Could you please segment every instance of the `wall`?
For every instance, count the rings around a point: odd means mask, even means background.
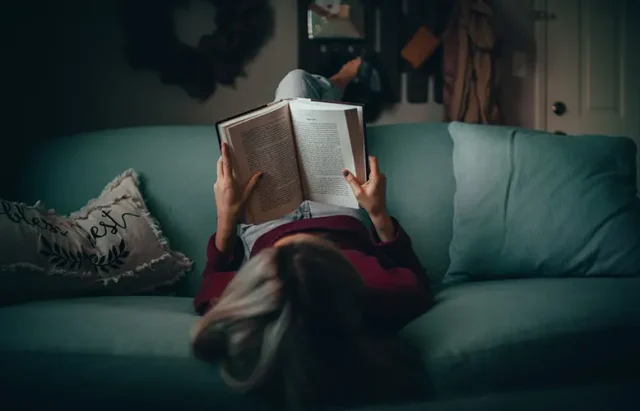
[[[50,10],[49,18],[43,18],[44,13],[23,13],[24,23],[19,28],[22,32],[17,36],[30,38],[25,45],[30,48],[40,48],[37,43],[46,43],[47,60],[31,64],[40,64],[44,72],[28,94],[37,98],[27,97],[22,99],[22,111],[38,117],[44,124],[35,131],[62,134],[113,127],[122,127],[153,124],[205,124],[269,100],[281,74],[296,66],[296,26],[290,23],[295,21],[295,0],[280,0],[276,20],[276,31],[273,40],[247,69],[248,77],[238,80],[236,89],[220,87],[213,97],[203,104],[190,99],[181,88],[163,86],[156,74],[148,71],[133,71],[123,58],[124,36],[119,24],[117,1],[67,0],[55,10]],[[195,43],[200,34],[213,29],[213,9],[202,1],[194,1],[190,12],[181,12],[176,19],[178,30],[185,40]]]
[[[63,2],[33,1],[20,3],[11,13],[5,14],[5,24],[13,33],[14,48],[8,51],[7,61],[13,61],[7,86],[7,94],[12,102],[10,109],[5,111],[6,119],[18,135],[28,140],[33,136],[60,135],[106,128],[158,124],[209,124],[216,120],[271,100],[279,80],[288,71],[296,67],[296,0],[272,0],[276,10],[275,35],[256,59],[247,68],[248,77],[237,80],[236,89],[220,87],[212,98],[203,104],[190,99],[182,89],[162,85],[156,73],[132,70],[124,60],[122,52],[124,41],[118,18],[117,2],[112,0],[67,0]],[[532,48],[532,24],[527,25],[527,13],[531,7],[531,1],[525,3],[501,0],[495,5],[499,16],[507,21],[509,50],[524,49],[530,52]],[[528,101],[532,85],[531,79],[514,79],[508,75],[503,103],[508,121],[518,124],[531,124]],[[180,13],[176,18],[178,30],[185,41],[195,43],[202,33],[213,29],[213,9],[201,0],[194,0],[190,10]],[[438,121],[442,118],[442,107],[436,104],[414,104],[402,103],[382,116],[378,123]]]

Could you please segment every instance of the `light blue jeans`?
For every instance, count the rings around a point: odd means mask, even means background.
[[[244,246],[245,254],[245,260],[248,260],[252,249],[257,239],[266,233],[280,226],[291,222],[306,219],[342,215],[354,217],[361,221],[365,227],[370,228],[371,224],[370,220],[366,212],[362,209],[356,209],[325,204],[307,200],[302,202],[296,210],[278,219],[257,225],[241,224],[238,229],[238,233]]]
[[[341,215],[345,215],[354,217],[361,221],[366,227],[370,227],[371,223],[365,211],[361,209],[355,209],[344,207],[329,205],[311,201],[303,201],[295,211],[279,219],[256,225],[241,224],[238,229],[239,236],[243,243],[245,251],[245,259],[248,259],[256,240],[264,234],[280,226],[290,222],[305,219]],[[308,98],[322,100],[330,100],[339,101],[342,97],[342,92],[323,76],[311,74],[299,68],[288,73],[280,82],[275,94],[275,101],[287,98]]]
[[[275,101],[287,98],[307,98],[321,100],[341,101],[343,96],[341,90],[336,87],[333,83],[326,78],[320,75],[312,74],[300,69],[296,69],[291,71],[282,79],[277,88],[275,95]]]

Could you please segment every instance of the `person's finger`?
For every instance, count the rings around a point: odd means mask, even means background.
[[[217,162],[217,174],[220,178],[224,177],[224,173],[223,160],[222,156],[220,156]]]
[[[343,172],[345,179],[350,186],[352,190],[356,197],[356,198],[359,197],[362,191],[362,187],[361,184],[355,177],[351,172],[345,169]]]
[[[257,184],[264,173],[262,172],[256,172],[251,178],[248,183],[244,190],[243,197],[243,201],[247,201],[251,195]]]
[[[223,142],[222,147],[223,171],[224,175],[227,176],[232,176],[232,163],[230,151],[228,145],[228,144]]]
[[[377,176],[380,172],[378,164],[377,158],[373,156],[369,156],[369,160],[370,172],[371,175]]]

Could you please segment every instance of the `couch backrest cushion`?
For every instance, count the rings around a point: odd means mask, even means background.
[[[455,195],[453,237],[450,250],[451,262],[445,281],[449,283],[472,280],[499,279],[514,277],[614,276],[640,275],[640,201],[637,196],[636,179],[636,146],[631,138],[599,135],[557,135],[546,132],[503,126],[478,125],[455,122],[448,127],[454,143],[453,160],[457,190]]]
[[[452,158],[453,144],[445,123],[415,123],[411,124],[383,125],[368,128],[367,133],[370,154],[379,157],[380,170],[387,175],[387,195],[390,212],[398,219],[412,239],[414,248],[429,275],[433,287],[438,288],[449,264],[448,248],[452,237],[453,203],[455,188]]]
[[[107,130],[46,140],[30,148],[20,180],[20,190],[8,199],[32,203],[41,199],[45,206],[66,214],[78,210],[90,199],[98,196],[105,184],[128,168],[136,170],[140,176],[142,191],[151,212],[158,220],[173,249],[183,252],[194,261],[193,269],[178,287],[178,295],[194,295],[200,283],[200,273],[205,263],[205,249],[209,237],[216,229],[216,212],[212,186],[216,177],[216,161],[220,154],[214,126],[158,126]],[[388,177],[388,200],[390,211],[398,218],[412,238],[418,254],[436,286],[448,267],[448,250],[451,234],[455,183],[452,166],[452,144],[445,123],[373,126],[367,130],[370,153],[379,157],[380,166]]]

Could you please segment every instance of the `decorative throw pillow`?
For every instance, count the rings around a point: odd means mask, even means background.
[[[590,135],[576,136],[558,136],[546,132],[499,126],[474,125],[454,122],[448,126],[454,143],[453,157],[454,173],[457,185],[454,200],[453,238],[450,247],[450,266],[444,280],[445,284],[474,279],[494,279],[510,277],[573,276],[631,276],[640,274],[640,205],[636,185],[636,144],[629,138]]]
[[[84,208],[68,216],[59,216],[52,210],[47,210],[39,204],[32,206],[0,200],[0,267],[1,275],[0,303],[9,303],[33,299],[62,297],[74,295],[107,294],[131,294],[148,291],[160,286],[174,283],[191,268],[191,261],[181,253],[171,250],[157,223],[150,214],[138,189],[138,179],[134,170],[127,170],[107,186],[99,197],[90,201]]]

